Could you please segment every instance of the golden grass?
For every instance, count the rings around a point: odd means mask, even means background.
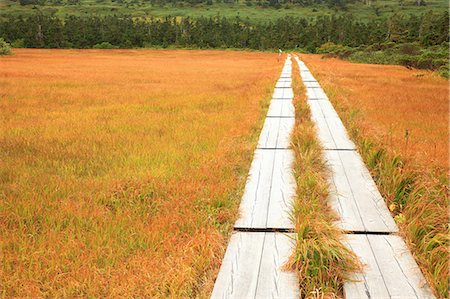
[[[311,120],[310,113],[306,100],[305,88],[301,82],[298,65],[294,60],[293,67],[293,87],[295,96],[296,120],[295,128],[292,137],[292,144],[296,159],[294,169],[297,185],[297,195],[294,205],[293,215],[295,220],[296,240],[295,251],[291,258],[290,266],[298,271],[301,294],[300,298],[335,298],[343,296],[343,282],[349,279],[349,273],[360,270],[361,266],[356,255],[343,245],[343,231],[332,224],[338,217],[331,209],[327,202],[329,186],[327,179],[328,175],[323,158],[323,150],[317,139],[316,128]]]
[[[448,299],[449,247],[450,240],[448,206],[449,206],[448,193],[448,81],[428,72],[407,69],[397,66],[388,66],[356,64],[335,59],[323,59],[318,55],[300,55],[323,86],[344,122],[352,137],[358,145],[359,149],[405,238],[425,276],[438,297]],[[408,145],[405,138],[405,129],[409,131]]]
[[[76,50],[17,50],[14,56],[0,58],[0,294],[7,296],[84,296],[195,297],[209,294],[225,248],[228,233],[236,217],[242,189],[270,94],[281,66],[275,54],[215,51]]]
[[[400,66],[358,64],[336,59],[322,59],[320,55],[302,55],[302,58],[326,90],[328,95],[332,97],[339,106],[347,107],[354,110],[353,113],[361,113],[365,119],[361,130],[376,141],[385,145],[388,150],[419,163],[425,168],[436,167],[448,169],[449,153],[449,136],[448,132],[449,114],[449,89],[448,80],[426,71],[410,70]],[[408,129],[408,145],[405,137],[406,129]]]

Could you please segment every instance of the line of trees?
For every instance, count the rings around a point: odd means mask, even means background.
[[[171,46],[205,48],[247,48],[260,50],[273,49],[303,49],[313,53],[323,44],[329,42],[351,47],[389,42],[401,43],[408,42],[415,42],[426,47],[448,42],[448,12],[435,13],[431,11],[421,16],[412,16],[395,15],[386,20],[374,20],[364,23],[350,15],[342,16],[322,16],[312,20],[302,18],[285,17],[272,22],[257,24],[238,18],[229,19],[220,17],[207,18],[203,17],[194,19],[188,17],[180,19],[174,17],[143,19],[112,16],[103,17],[91,16],[69,16],[63,19],[53,16],[37,14],[27,18],[15,17],[0,21],[0,37],[16,46],[36,48],[91,48],[103,44],[108,44],[114,47],[126,48],[141,47],[166,47]]]
[[[278,8],[287,7],[291,5],[296,5],[305,7],[319,5],[325,5],[331,8],[340,9],[346,9],[348,4],[360,3],[370,7],[374,1],[370,0],[243,0],[243,1],[247,6],[251,6],[255,5],[259,7],[263,7]],[[183,5],[194,6],[201,4],[213,5],[217,3],[234,4],[242,2],[242,0],[110,0],[112,2],[134,6],[140,6],[148,4],[163,6],[170,5]],[[12,0],[13,2],[17,2],[21,5],[38,5],[42,6],[47,5],[59,6],[70,5],[83,5],[83,0]],[[417,0],[405,2],[405,0],[398,0],[398,5],[402,7],[410,5],[419,6],[426,6],[427,4],[425,0]],[[108,0],[96,0],[96,3],[103,3]]]

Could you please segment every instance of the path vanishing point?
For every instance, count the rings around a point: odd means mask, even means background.
[[[292,74],[292,59],[288,54],[280,78],[277,82],[249,173],[240,207],[240,216],[235,225],[212,293],[211,298],[299,298],[300,292],[296,272],[283,271],[283,266],[293,252],[295,245],[294,226],[291,217],[291,207],[296,195],[296,185],[292,167],[294,160],[294,154],[290,147],[290,138],[295,122],[295,112],[293,104]],[[330,173],[329,181],[330,191],[329,203],[341,218],[336,224],[346,232],[344,242],[360,259],[365,266],[362,273],[352,273],[352,281],[344,283],[344,297],[349,298],[405,298],[434,298],[417,264],[402,238],[397,235],[398,229],[390,213],[369,172],[348,135],[344,126],[325,93],[304,63],[295,57],[300,69],[300,74],[307,91],[307,100]]]

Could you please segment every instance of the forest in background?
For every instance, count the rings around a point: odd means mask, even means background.
[[[429,10],[443,11],[448,9],[448,1],[442,0],[0,0],[0,19],[6,19],[12,16],[29,16],[38,12],[40,13],[64,18],[71,15],[80,16],[94,15],[99,16],[128,16],[142,18],[161,18],[169,16],[176,17],[189,17],[193,18],[204,17],[248,18],[252,23],[271,21],[289,16],[294,17],[314,18],[323,15],[330,15],[335,14],[340,15],[351,13],[356,17],[366,20],[374,18],[387,18],[396,13],[419,15]]]
[[[182,48],[223,48],[266,50],[284,49],[312,53],[320,53],[360,62],[387,64],[398,64],[415,68],[436,70],[448,77],[448,12],[438,12],[429,11],[421,15],[410,15],[396,14],[386,19],[361,20],[350,14],[339,16],[322,16],[312,19],[300,17],[286,17],[262,23],[252,23],[249,19],[220,17],[180,18],[176,17],[154,18],[141,18],[110,16],[101,17],[95,16],[70,16],[63,18],[38,13],[28,17],[11,17],[0,22],[0,36],[14,47],[43,48],[163,48],[171,47]]]

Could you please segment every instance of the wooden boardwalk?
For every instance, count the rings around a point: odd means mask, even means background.
[[[353,143],[349,138],[344,126],[325,93],[304,63],[296,57],[302,79],[307,89],[307,99],[311,112],[311,117],[316,126],[319,139],[324,149],[324,156],[330,170],[330,204],[340,217],[338,225],[347,232],[345,243],[360,259],[366,265],[362,272],[352,274],[352,281],[345,283],[344,288],[344,297],[357,299],[366,298],[434,298],[434,297],[414,259],[402,238],[395,234],[398,229],[388,210],[384,201]]]
[[[298,298],[300,294],[298,279],[295,273],[281,270],[295,247],[294,237],[289,233],[294,227],[291,217],[292,205],[296,192],[296,185],[292,168],[295,156],[290,148],[290,138],[295,122],[295,110],[292,102],[293,96],[291,73],[293,68],[289,56],[283,68],[280,78],[276,85],[248,177],[240,207],[240,216],[235,225],[235,229],[228,246],[212,294],[212,298]],[[316,126],[319,139],[324,149],[324,156],[330,171],[330,204],[340,217],[336,224],[347,232],[344,242],[360,259],[366,265],[361,273],[351,273],[352,280],[344,284],[344,294],[346,298],[434,298],[421,272],[402,238],[396,234],[398,229],[380,193],[356,149],[355,145],[350,139],[343,124],[324,91],[303,62],[296,57],[302,79],[307,89],[307,101],[311,111],[311,116]]]
[[[240,216],[235,225],[235,229],[228,246],[212,294],[211,298],[298,298],[300,294],[298,286],[298,279],[295,273],[283,271],[282,268],[292,252],[295,243],[291,235],[286,233],[294,228],[291,218],[291,208],[296,192],[296,185],[292,169],[294,158],[293,152],[290,148],[290,136],[295,123],[295,111],[292,101],[294,95],[291,85],[292,62],[289,55],[276,85],[249,173],[243,197],[240,206]]]

